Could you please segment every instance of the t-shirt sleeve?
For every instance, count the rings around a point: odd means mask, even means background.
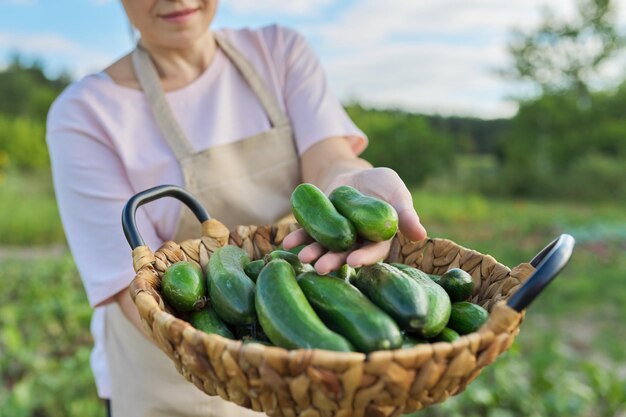
[[[278,62],[277,66],[282,67],[284,78],[284,94],[286,109],[291,121],[298,149],[300,155],[318,141],[335,136],[346,137],[349,141],[356,154],[360,154],[367,146],[367,137],[352,121],[339,101],[329,87],[326,75],[316,55],[304,37],[294,30],[279,26],[274,26],[277,47],[274,51],[281,54],[283,62]]]
[[[85,102],[71,97],[77,95],[71,92],[65,93],[53,104],[48,116],[46,138],[50,155],[54,186],[59,210],[67,241],[84,284],[90,305],[99,305],[129,285],[135,275],[132,265],[131,250],[124,236],[121,224],[122,207],[134,193],[131,187],[120,159]],[[155,227],[140,207],[137,213],[137,224],[142,236],[148,245],[159,242]]]

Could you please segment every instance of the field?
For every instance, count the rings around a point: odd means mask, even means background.
[[[423,189],[414,191],[415,206],[431,236],[448,238],[462,245],[491,255],[509,267],[528,261],[560,233],[571,233],[578,242],[572,261],[557,280],[529,307],[521,333],[512,349],[497,360],[463,394],[416,414],[422,416],[461,416],[468,417],[549,416],[626,417],[626,284],[626,211],[615,203],[581,204],[507,200],[489,200],[479,195],[436,193]],[[105,415],[96,396],[88,361],[91,340],[88,332],[90,311],[74,265],[66,248],[49,181],[45,178],[9,175],[0,187],[0,265],[3,285],[0,291],[0,415],[15,417],[97,417]]]

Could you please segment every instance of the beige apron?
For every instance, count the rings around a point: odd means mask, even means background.
[[[180,164],[184,175],[185,187],[203,203],[211,215],[231,228],[238,224],[264,224],[274,222],[289,211],[289,196],[300,180],[299,159],[296,151],[289,120],[252,66],[227,40],[215,35],[218,45],[239,71],[266,111],[271,125],[270,130],[231,144],[217,146],[201,152],[195,152],[175,119],[167,102],[156,71],[147,53],[138,47],[132,54],[134,69],[142,89],[146,95],[160,129]],[[125,318],[117,304],[113,303],[106,308],[106,351],[111,375],[112,393],[111,404],[113,417],[208,416],[253,416],[264,415],[237,406],[220,398],[206,395],[180,375],[169,358],[135,329]],[[200,226],[189,210],[184,208],[181,212],[174,240],[178,242],[199,236]]]

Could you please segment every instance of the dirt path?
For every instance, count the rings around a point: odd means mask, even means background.
[[[56,244],[58,245],[46,246],[0,246],[0,261],[11,260],[20,260],[20,261],[56,258],[61,256],[68,252],[67,246],[63,244]]]

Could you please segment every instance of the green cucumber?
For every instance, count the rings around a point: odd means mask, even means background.
[[[487,321],[489,314],[482,306],[465,301],[461,301],[452,304],[450,319],[447,326],[462,335],[468,334],[476,331]]]
[[[292,211],[297,221],[311,237],[327,249],[334,252],[344,252],[350,249],[354,244],[356,240],[356,231],[354,225],[337,211],[326,195],[318,188],[314,184],[304,183],[297,186],[291,196],[291,201]]]
[[[352,282],[356,276],[356,270],[348,264],[344,264],[338,269],[329,273],[329,275],[343,280],[348,282]]]
[[[206,303],[206,284],[201,270],[197,265],[187,261],[181,261],[173,264],[165,271],[161,280],[161,288],[163,297],[177,312],[189,312],[203,307]]]
[[[388,264],[380,262],[375,264],[361,267],[354,281],[354,285],[362,292],[375,304],[394,318],[403,330],[415,332],[422,330],[427,323],[428,317],[428,295],[419,283],[398,269]]]
[[[338,351],[352,351],[352,345],[343,337],[327,328],[314,311],[298,284],[292,266],[286,261],[278,259],[273,260],[264,267],[258,278],[255,299],[256,309],[260,324],[264,332],[273,344],[289,349],[305,348],[312,349],[324,349]]]
[[[444,273],[441,277],[439,283],[448,294],[452,302],[465,301],[471,296],[474,288],[474,283],[471,275],[467,272],[459,268],[453,268]]]
[[[392,263],[392,265],[399,269],[419,283],[419,284],[426,293],[428,300],[428,311],[426,321],[422,329],[417,331],[422,337],[429,338],[437,335],[444,329],[450,317],[451,305],[451,301],[448,295],[442,287],[433,282],[429,276],[422,271],[404,264]]]
[[[440,284],[441,275],[431,274],[427,274],[430,279],[434,282],[438,284]]]
[[[403,349],[410,348],[414,347],[420,344],[427,344],[431,343],[427,340],[414,335],[405,333],[403,331],[402,338],[402,344],[401,346]]]
[[[252,261],[246,264],[244,268],[245,273],[252,281],[256,282],[257,279],[260,272],[265,265],[265,261],[263,259],[259,259],[259,260]]]
[[[235,338],[233,334],[225,323],[221,320],[213,309],[209,307],[206,307],[202,309],[191,313],[189,317],[189,322],[194,328],[210,334],[218,334],[221,336],[231,339]]]
[[[377,242],[387,240],[391,238],[396,234],[398,227],[398,216],[396,211],[390,204],[383,200],[363,194],[356,189],[347,185],[343,185],[333,190],[329,196],[330,200],[339,213],[352,222],[360,236],[368,240]]]
[[[208,273],[209,295],[212,304],[219,317],[227,323],[233,325],[240,325],[251,324],[256,320],[254,299],[255,285],[251,278],[246,275],[244,268],[250,262],[247,253],[242,249],[236,246],[229,245],[217,249],[210,258],[207,269]]]
[[[296,276],[304,272],[309,272],[315,270],[310,264],[301,262],[297,254],[284,250],[275,250],[265,255],[263,259],[266,264],[270,262],[275,259],[282,259],[288,262],[292,267]]]
[[[287,250],[285,249],[281,249],[295,254],[297,255],[308,245],[303,244]]]
[[[372,351],[394,349],[401,346],[402,338],[399,328],[392,318],[373,303],[355,287],[344,280],[328,276],[321,276],[311,271],[297,276],[297,282],[307,299],[315,311],[326,325],[332,330],[340,334],[350,341],[360,352],[368,353]]]
[[[446,327],[437,335],[433,338],[432,337],[431,341],[436,342],[454,342],[454,341],[459,339],[460,337],[459,333],[454,330],[450,328]]]

